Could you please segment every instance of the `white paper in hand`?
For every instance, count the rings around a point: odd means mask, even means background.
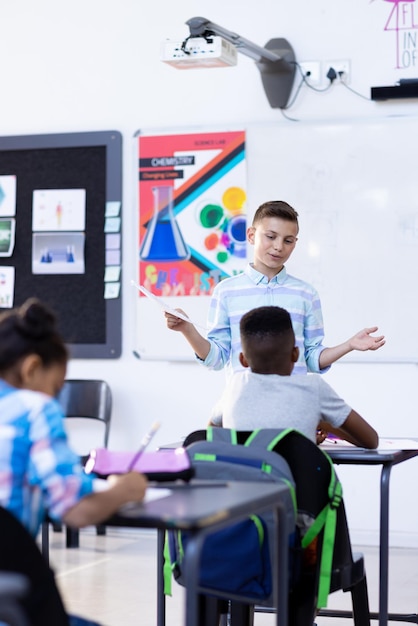
[[[206,327],[202,325],[195,322],[191,319],[169,305],[159,297],[156,296],[151,292],[143,286],[138,284],[132,279],[131,284],[135,287],[148,298],[158,304],[160,308],[184,321],[188,322],[199,328],[200,328],[206,331]]]

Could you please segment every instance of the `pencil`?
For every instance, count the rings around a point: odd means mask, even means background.
[[[150,429],[145,435],[141,441],[138,449],[131,460],[128,466],[127,471],[128,472],[132,471],[138,460],[148,446],[151,440],[157,431],[160,427],[160,423],[157,421],[153,423]]]

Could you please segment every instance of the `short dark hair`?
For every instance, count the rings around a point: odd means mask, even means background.
[[[278,364],[287,364],[291,359],[292,351],[295,345],[295,336],[290,315],[287,310],[276,306],[263,306],[251,310],[242,316],[240,323],[240,330],[242,351],[251,368],[259,373],[269,373],[274,371]]]
[[[31,298],[21,306],[0,314],[0,371],[5,372],[15,365],[20,359],[32,354],[38,355],[42,362],[43,366],[47,367],[54,363],[66,363],[68,359],[68,351],[63,340],[56,327],[56,317],[50,308],[36,298]]]
[[[253,226],[266,217],[275,217],[296,223],[299,229],[298,218],[298,214],[286,201],[275,200],[277,201],[269,201],[264,203],[259,206],[254,216],[252,223]]]

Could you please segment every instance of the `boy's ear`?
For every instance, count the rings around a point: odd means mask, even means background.
[[[42,366],[42,362],[40,357],[35,354],[30,354],[23,359],[20,371],[22,386],[29,388],[31,387],[31,383],[33,379],[36,375],[40,366]]]
[[[247,240],[249,243],[254,244],[255,228],[254,226],[251,226],[247,228]]]
[[[299,357],[299,347],[296,346],[292,349],[291,360],[294,363],[296,363]]]
[[[249,364],[245,356],[242,352],[240,352],[239,357],[240,364],[245,368],[248,368],[249,366]]]

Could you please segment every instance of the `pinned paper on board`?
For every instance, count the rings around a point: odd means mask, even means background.
[[[17,177],[14,175],[0,175],[0,217],[15,216],[16,212],[16,195]]]
[[[108,201],[110,202],[106,202],[105,217],[115,217],[119,216],[120,213],[121,203],[120,201]]]
[[[119,298],[120,294],[120,282],[106,282],[105,285],[104,295],[104,299],[108,300],[109,299],[115,299]]]
[[[32,274],[85,274],[85,269],[84,251],[85,243],[85,233],[67,232],[65,233],[33,233],[32,254]]]
[[[39,189],[33,191],[32,222],[32,231],[85,231],[86,202],[86,189]]]
[[[111,282],[116,282],[120,281],[121,270],[121,266],[109,266],[105,268],[104,283]]]
[[[0,218],[0,257],[10,257],[12,256],[15,244],[15,218]]]
[[[15,268],[11,266],[0,266],[0,308],[12,308],[14,305],[14,295],[15,273]]]

